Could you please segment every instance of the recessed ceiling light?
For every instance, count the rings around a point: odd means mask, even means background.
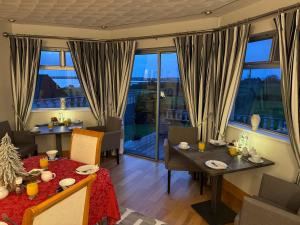
[[[107,29],[109,27],[107,25],[103,25],[99,28],[103,29]]]
[[[204,11],[205,16],[206,15],[208,15],[212,14],[212,11],[208,10],[206,11]]]
[[[12,23],[17,21],[14,19],[8,19],[8,21]]]

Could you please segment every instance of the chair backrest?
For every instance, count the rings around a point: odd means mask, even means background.
[[[284,180],[271,176],[267,174],[263,174],[263,175],[259,192],[259,197],[266,200],[274,203],[286,209],[291,212],[296,213],[300,208],[300,186],[296,184],[288,182]]]
[[[101,146],[104,133],[95,131],[81,129],[75,128],[72,133],[71,142],[70,159],[87,164],[100,164]]]
[[[121,130],[122,124],[122,120],[120,118],[116,117],[107,117],[106,126],[106,131],[116,131]]]
[[[7,132],[8,134],[12,140],[13,138],[12,131],[11,129],[8,121],[3,121],[1,122],[0,123],[0,140],[4,137]]]
[[[174,126],[170,126],[169,128],[168,135],[168,139],[169,143],[175,145],[175,144],[179,144],[181,142],[187,142],[190,144],[197,144],[197,128],[193,127],[186,127]]]
[[[82,180],[76,184],[61,192],[55,195],[43,202],[26,210],[23,217],[22,225],[84,225],[88,225],[89,206],[90,194],[92,183],[96,178],[95,173]]]

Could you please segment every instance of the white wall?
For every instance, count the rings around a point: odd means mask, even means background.
[[[122,29],[110,31],[98,31],[87,29],[69,28],[48,26],[12,24],[12,33],[50,35],[80,37],[100,39],[113,38],[129,37],[160,34],[208,29],[235,22],[279,8],[297,3],[297,0],[262,0],[254,4],[250,4],[246,7],[231,12],[219,18],[215,17],[181,22],[177,22],[133,28]],[[255,194],[258,189],[262,173],[265,172],[291,181],[295,178],[296,170],[296,163],[289,143],[271,138],[262,134],[249,132],[249,137],[252,144],[262,155],[274,161],[275,166],[227,175],[226,178],[243,190],[251,194]],[[8,52],[7,41],[0,38],[1,55],[0,56],[0,66],[4,68],[5,73],[0,73],[1,78],[0,89],[0,118],[4,117],[10,118],[12,114],[8,107],[11,102],[11,97],[6,94],[11,92],[7,85],[3,85],[2,78],[7,83],[7,77],[3,77],[3,74],[8,74],[7,55]],[[65,118],[78,119],[84,120],[86,125],[92,125],[96,122],[89,110],[65,110]],[[143,40],[138,41],[138,48],[147,48],[173,46],[173,40],[170,38],[163,38]],[[51,116],[58,116],[58,110],[49,111],[33,112],[30,117],[28,123],[31,128],[35,124],[48,122]],[[251,33],[259,33],[275,29],[272,17],[252,24]],[[47,137],[49,138],[37,140],[40,152],[55,147],[55,142],[54,137]],[[236,139],[242,131],[240,128],[232,127],[228,127],[226,134],[228,140]],[[66,47],[65,41],[61,40],[54,40],[46,39],[43,46],[54,47]],[[63,140],[63,150],[69,148],[67,135]],[[5,31],[9,31],[9,27],[4,26]],[[0,32],[4,27],[0,24]],[[4,55],[2,52],[2,46],[4,49]]]
[[[9,62],[10,58],[9,47],[9,43],[7,39],[2,36],[2,32],[7,31],[8,33],[11,29],[11,28],[10,24],[2,23],[0,23],[0,121],[4,121],[7,120],[9,121],[11,126],[13,127],[14,125],[14,117],[12,111],[12,107],[13,103],[10,85],[10,64]]]

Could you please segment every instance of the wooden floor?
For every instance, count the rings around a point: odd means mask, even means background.
[[[117,165],[115,160],[111,158],[104,159],[101,166],[110,170],[112,179],[114,184],[118,200],[120,206],[130,208],[144,214],[161,220],[171,225],[204,225],[208,224],[190,207],[191,204],[210,199],[210,191],[208,187],[205,188],[205,193],[201,197],[199,182],[192,179],[192,177],[186,172],[173,172],[171,184],[171,194],[167,195],[167,172],[163,163],[157,163],[152,161],[126,155],[121,158],[120,165]]]

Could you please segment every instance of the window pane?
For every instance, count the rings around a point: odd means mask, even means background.
[[[65,52],[65,54],[66,66],[74,67],[72,66],[74,66],[73,63],[71,55],[72,54],[68,51],[69,52]]]
[[[248,43],[246,53],[245,60],[246,64],[248,62],[255,62],[270,61],[270,53],[272,45],[272,39],[265,39],[267,40],[263,40],[251,42]]]
[[[178,64],[177,59],[177,53],[161,53],[161,66],[160,89],[160,97],[159,120],[159,149],[160,159],[163,159],[164,148],[163,144],[165,139],[168,138],[168,131],[170,126],[189,126],[189,120],[188,113],[186,108],[184,96],[180,81]]]
[[[40,69],[39,72],[38,77],[33,104],[33,108],[60,108],[60,98],[65,96],[66,100],[66,107],[88,107],[88,103],[80,86],[79,80],[77,78],[75,70],[46,70]]]
[[[40,65],[49,66],[60,66],[60,52],[58,51],[41,51],[40,61]]]
[[[158,54],[143,54],[141,55],[135,55],[132,76],[130,83],[126,110],[124,118],[125,138],[124,149],[126,153],[141,155],[146,157],[155,158],[155,146],[156,134],[155,130],[156,106],[157,100],[156,96],[157,92],[158,61]]]
[[[280,87],[280,81],[281,77],[279,68],[273,68],[269,69],[244,69],[242,75],[240,85],[236,99],[235,104],[233,108],[230,120],[248,124],[250,125],[251,123],[250,119],[253,114],[260,114],[261,120],[260,127],[266,129],[282,133],[287,134],[287,130],[285,120],[283,109]]]

